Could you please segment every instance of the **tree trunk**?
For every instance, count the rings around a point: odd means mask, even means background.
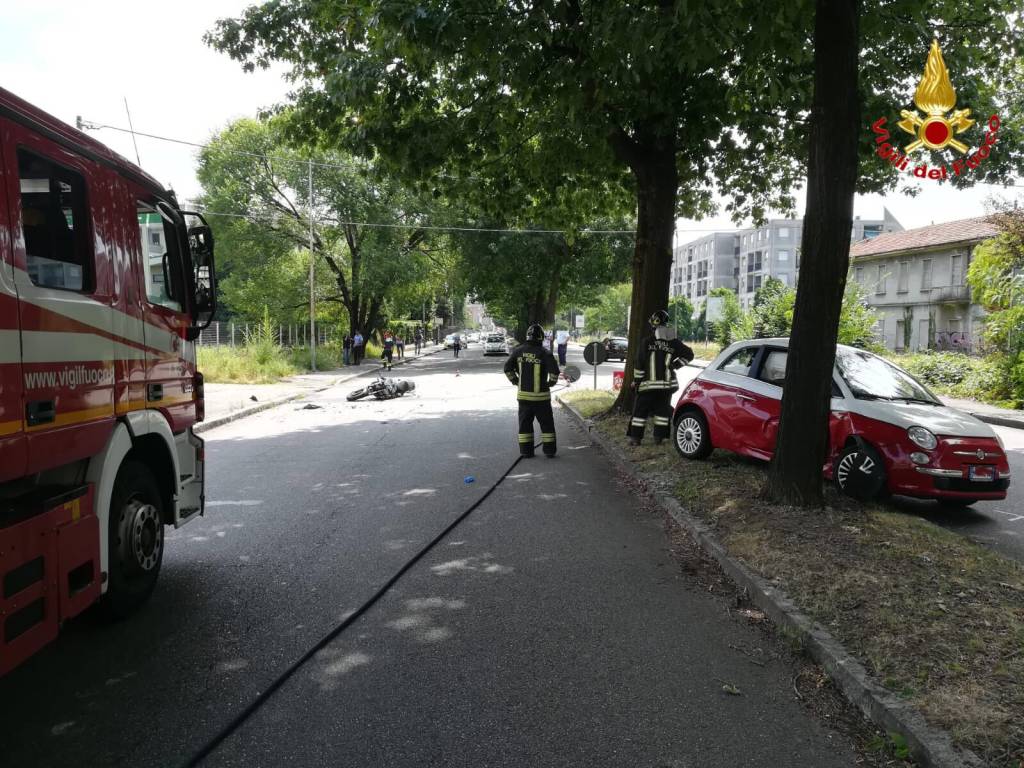
[[[661,137],[641,144],[629,142],[623,146],[621,136],[615,151],[630,164],[637,184],[637,230],[632,269],[632,294],[628,334],[628,355],[625,366],[625,382],[632,382],[634,353],[648,329],[648,320],[655,311],[666,308],[668,304],[677,193],[679,183],[674,139]],[[631,411],[634,391],[627,385],[621,389],[614,408]]]
[[[828,427],[832,377],[839,321],[849,262],[850,237],[858,159],[859,103],[858,82],[858,0],[817,0],[815,23],[815,77],[809,152],[807,199],[801,247],[802,255],[786,372],[777,445],[769,474],[765,495],[777,502],[794,505],[819,506],[823,503],[822,467],[828,452]]]

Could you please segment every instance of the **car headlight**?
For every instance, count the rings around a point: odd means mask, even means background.
[[[913,443],[926,450],[932,450],[936,448],[937,444],[937,439],[933,433],[924,427],[917,426],[913,426],[907,429],[908,437]]]

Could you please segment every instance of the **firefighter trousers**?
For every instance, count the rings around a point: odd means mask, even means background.
[[[651,417],[654,424],[653,432],[655,439],[664,439],[669,437],[669,428],[672,411],[671,406],[672,389],[657,389],[639,392],[636,397],[633,412],[627,431],[627,437],[639,440],[643,439],[647,418]]]
[[[552,407],[550,400],[536,401],[526,401],[520,400],[518,404],[518,434],[519,446],[521,455],[529,457],[534,455],[533,420],[537,420],[541,430],[542,449],[545,455],[554,456],[556,452],[556,439]]]

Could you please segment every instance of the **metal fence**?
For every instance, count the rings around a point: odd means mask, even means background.
[[[202,331],[196,343],[202,346],[244,346],[247,339],[258,331],[260,324],[228,321],[226,322],[216,321]],[[308,324],[279,324],[274,327],[278,345],[285,347],[302,347],[308,345],[310,332]],[[340,340],[341,328],[328,324],[321,324],[316,328],[317,344],[323,345]]]

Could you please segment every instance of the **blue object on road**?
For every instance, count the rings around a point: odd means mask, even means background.
[[[467,476],[463,479],[465,484],[470,484],[476,481],[474,476]]]

